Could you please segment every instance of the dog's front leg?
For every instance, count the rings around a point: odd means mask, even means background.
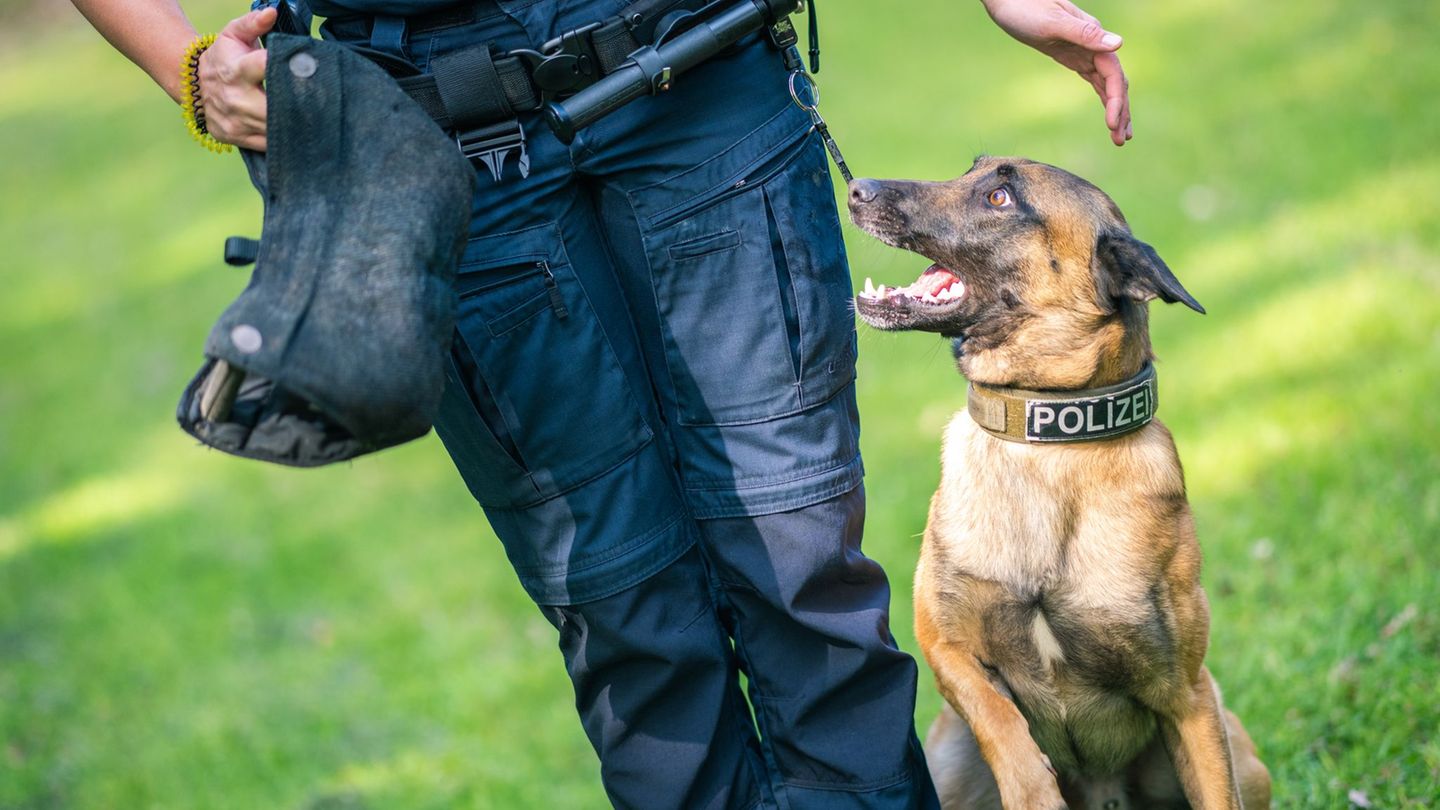
[[[1004,808],[1008,810],[1062,810],[1067,807],[1048,760],[1030,735],[1028,724],[1016,705],[993,684],[977,657],[962,645],[944,639],[928,608],[918,599],[916,609],[916,632],[922,651],[935,674],[941,693],[969,725],[982,756],[994,774]]]
[[[1160,724],[1164,740],[1187,798],[1196,810],[1238,810],[1242,807],[1227,729],[1215,684],[1206,668],[1202,665],[1170,712],[1160,712]]]

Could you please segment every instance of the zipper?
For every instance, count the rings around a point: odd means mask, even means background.
[[[557,318],[568,319],[569,313],[556,277],[546,259],[533,260],[496,266],[477,273],[461,274],[462,280],[457,289],[458,299],[464,300],[486,292],[515,284],[537,276],[541,278],[549,303]],[[480,276],[465,284],[464,275]]]
[[[558,319],[567,319],[569,314],[557,281],[547,262],[543,260],[540,263],[551,307]]]

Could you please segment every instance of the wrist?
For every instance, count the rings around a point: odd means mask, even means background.
[[[178,69],[187,47],[197,36],[195,30],[184,20],[175,25],[168,25],[152,39],[145,42],[144,50],[132,49],[124,53],[173,101],[178,104],[182,95],[182,84]]]
[[[150,76],[156,83],[170,98],[177,105],[182,105],[184,101],[184,91],[183,82],[174,66],[181,62],[184,54],[184,47],[174,52],[174,57],[163,70],[158,70]]]
[[[178,68],[188,47],[196,38],[198,34],[188,21],[181,19],[170,25],[163,26],[163,32],[158,32],[154,39],[149,42],[144,52],[131,55],[132,59],[176,104],[180,103],[183,94],[182,83]]]

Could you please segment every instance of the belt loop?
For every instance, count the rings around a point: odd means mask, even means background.
[[[402,17],[383,15],[376,15],[373,20],[370,38],[370,47],[379,51],[408,59],[405,49],[406,32],[406,20]]]

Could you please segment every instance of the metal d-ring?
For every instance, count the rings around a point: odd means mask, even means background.
[[[796,70],[790,73],[788,81],[789,92],[794,103],[803,110],[810,113],[815,113],[818,109],[820,94],[817,84],[811,75],[803,70]],[[797,78],[803,79],[808,85],[814,102],[807,104],[801,100],[797,86]]]
[[[828,152],[835,163],[846,183],[853,181],[853,177],[823,118],[818,111],[820,96],[818,86],[814,79],[800,67],[790,73],[788,82],[790,95],[795,104],[808,114],[812,121],[811,131],[818,132]],[[807,104],[801,100],[796,78],[803,78],[808,84],[814,102]]]

